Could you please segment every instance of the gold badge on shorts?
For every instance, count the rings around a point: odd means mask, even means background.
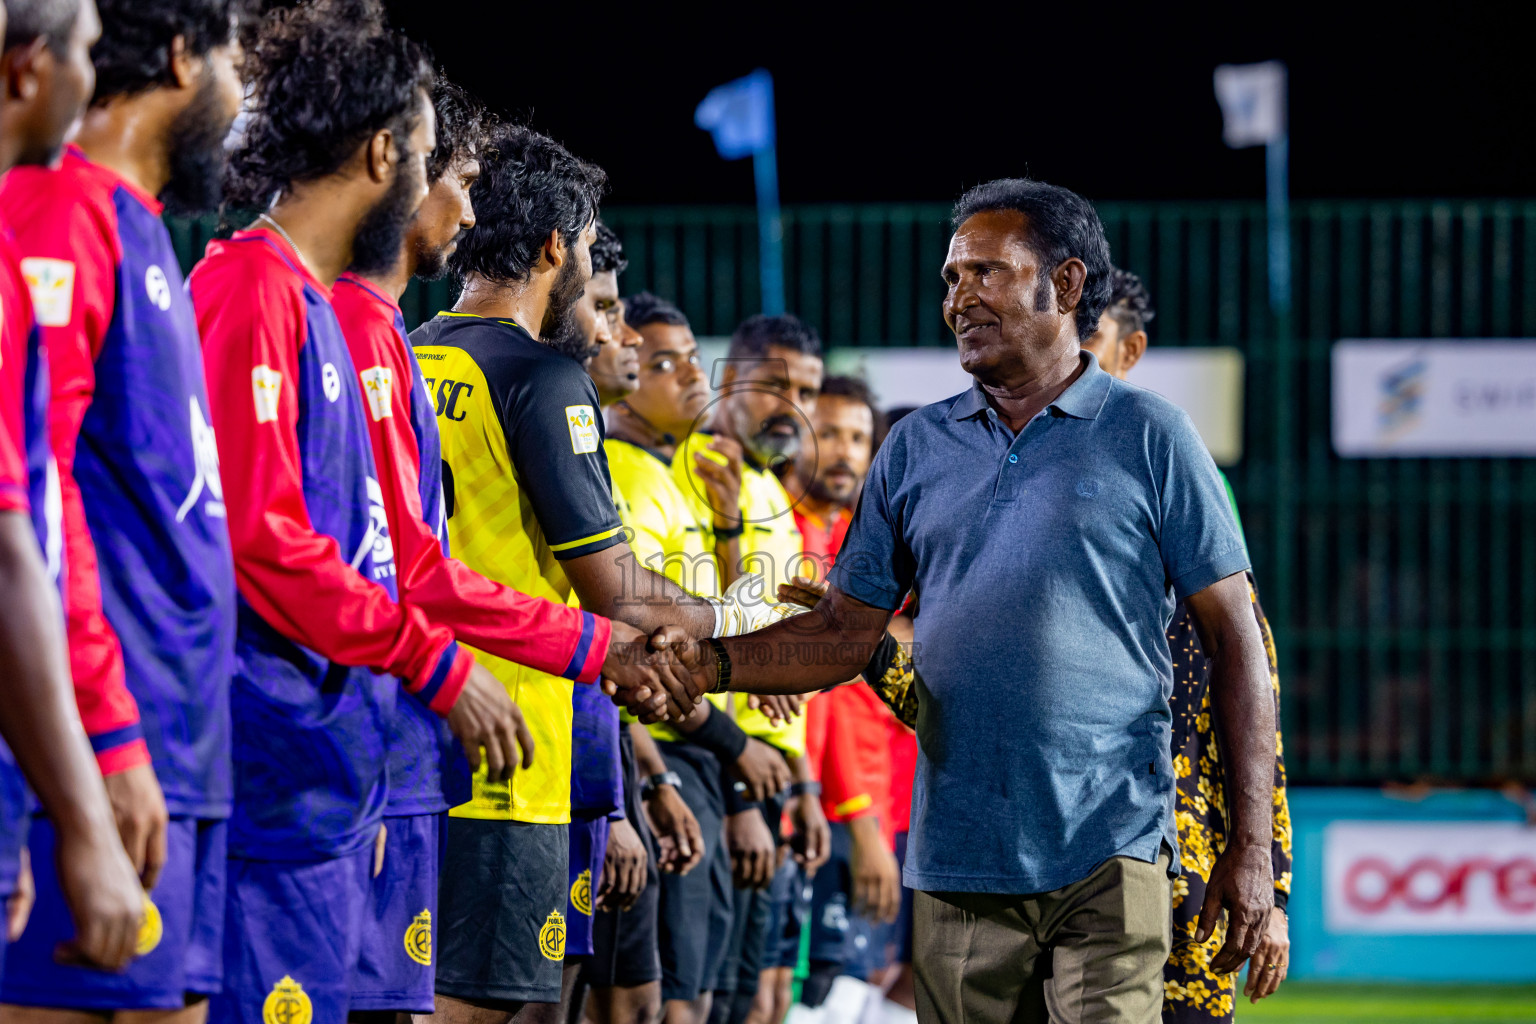
[[[588,868],[582,872],[572,884],[569,896],[572,907],[581,914],[588,916],[592,915],[591,898],[591,872]]]
[[[431,916],[429,910],[425,909],[414,918],[404,935],[404,944],[405,950],[410,959],[423,966],[430,966],[432,961]]]
[[[135,955],[142,956],[154,950],[161,941],[163,934],[163,919],[157,907],[146,894],[143,901],[144,916],[138,934],[135,947]]]
[[[262,1009],[263,1024],[312,1024],[313,1008],[311,1001],[300,984],[286,974],[273,988],[264,1001]]]
[[[563,960],[565,954],[566,936],[566,927],[564,918],[558,911],[552,911],[539,932],[539,948],[542,955],[553,961]]]

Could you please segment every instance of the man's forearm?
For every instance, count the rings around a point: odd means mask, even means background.
[[[644,725],[637,722],[628,725],[634,749],[636,765],[642,778],[646,778],[663,773],[668,770],[665,762],[652,736]]]
[[[813,610],[775,623],[761,630],[722,641],[733,666],[730,690],[763,694],[810,693],[844,682],[862,672],[893,613],[857,600],[832,587]]]
[[[7,594],[7,609],[0,617],[0,678],[5,681],[4,699],[0,699],[0,731],[40,802],[61,833],[77,835],[96,827],[115,835],[116,828],[96,761],[79,718],[69,672],[59,605],[49,585],[29,520],[21,514],[0,512],[0,593]]]
[[[1226,777],[1227,801],[1233,817],[1230,835],[1235,841],[1268,847],[1272,837],[1272,799],[1275,759],[1275,712],[1266,656],[1256,628],[1242,630],[1218,648],[1212,660],[1210,685]]]

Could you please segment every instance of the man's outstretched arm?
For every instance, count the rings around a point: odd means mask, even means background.
[[[1264,644],[1252,608],[1246,576],[1238,572],[1186,598],[1205,652],[1212,662],[1210,687],[1226,780],[1229,811],[1232,815],[1227,846],[1213,867],[1199,921],[1198,942],[1212,933],[1222,908],[1228,911],[1227,940],[1210,965],[1217,974],[1235,971],[1258,948],[1274,898],[1271,853],[1275,729],[1274,702]]]

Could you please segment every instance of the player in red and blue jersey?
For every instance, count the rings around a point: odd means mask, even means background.
[[[441,455],[433,396],[410,349],[397,299],[412,276],[440,277],[460,234],[475,226],[469,188],[479,173],[477,154],[482,141],[483,110],[459,88],[440,78],[433,89],[437,144],[427,165],[428,195],[409,228],[400,255],[388,268],[353,267],[337,281],[332,301],[358,373],[398,565],[397,586],[402,598],[451,628],[459,638],[500,657],[592,684],[599,675],[628,690],[649,680],[645,670],[618,657],[622,642],[643,638],[639,630],[567,606],[531,597],[485,578],[448,556]],[[365,934],[350,1006],[354,1011],[430,1012],[433,1008],[433,930],[437,915],[437,852],[443,813],[471,797],[467,764],[453,736],[414,702],[401,701],[392,722],[384,857],[373,883],[372,920]],[[617,717],[617,709],[595,685],[576,688],[592,695]]]
[[[37,915],[12,954],[0,993],[6,1003],[70,1011],[174,1010],[201,1020],[200,1001],[220,988],[225,824],[231,808],[229,688],[236,619],[235,583],[196,320],[162,216],[162,196],[184,213],[210,209],[219,201],[223,146],[242,96],[234,0],[100,0],[104,32],[91,52],[97,75],[94,99],[59,168],[20,168],[0,183],[0,210],[12,221],[49,349],[53,384],[52,433],[63,484],[69,636],[76,689],[128,850],[138,863],[149,900],[135,965],[118,977],[54,963],[53,950],[70,933],[57,876],[49,869],[52,825],[37,821],[30,840],[38,881]]]
[[[0,225],[0,589],[8,598],[0,613],[0,801],[0,904],[5,906],[8,929],[0,929],[0,964],[11,932],[26,925],[29,907],[22,876],[29,796],[23,777],[29,781],[58,838],[47,868],[63,880],[66,907],[54,912],[76,928],[65,949],[73,959],[119,969],[132,956],[144,910],[138,879],[118,839],[111,809],[80,720],[70,681],[58,589],[62,565],[61,517],[57,474],[48,436],[49,382],[46,352],[7,223]],[[0,34],[6,40],[0,68],[12,91],[0,97],[0,174],[18,165],[46,164],[56,158],[65,133],[89,99],[93,78],[88,50],[100,26],[89,2],[61,18],[34,5],[19,8],[12,18],[0,4]]]

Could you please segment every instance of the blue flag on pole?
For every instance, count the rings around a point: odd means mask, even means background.
[[[772,78],[768,70],[758,69],[748,75],[712,89],[696,109],[695,122],[698,127],[711,133],[720,156],[729,160],[739,159],[773,147],[775,140]]]

